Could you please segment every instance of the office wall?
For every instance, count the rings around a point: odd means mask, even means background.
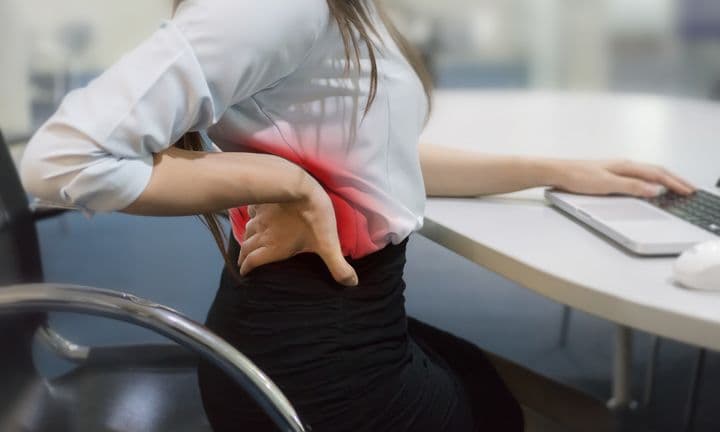
[[[650,63],[656,57],[677,49],[677,29],[681,6],[693,3],[712,3],[718,0],[448,0],[444,1],[426,0],[389,0],[390,5],[400,5],[405,9],[431,20],[443,20],[451,23],[449,36],[456,39],[444,45],[452,48],[445,54],[486,63],[501,62],[527,65],[529,87],[605,90],[613,87],[613,67],[625,53],[618,44],[639,46]],[[457,49],[473,44],[475,49]]]
[[[608,82],[609,43],[608,32],[611,17],[610,0],[452,0],[441,2],[426,0],[391,0],[389,4],[398,6],[440,23],[437,27],[445,30],[439,37],[446,39],[443,47],[451,47],[441,55],[484,63],[522,64],[528,69],[528,85],[535,87],[560,88],[606,89]]]

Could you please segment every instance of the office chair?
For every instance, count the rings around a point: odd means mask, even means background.
[[[0,353],[0,430],[11,432],[71,431],[196,432],[211,431],[200,402],[195,370],[198,359],[203,358],[221,368],[250,394],[282,431],[300,432],[306,430],[290,403],[273,383],[241,353],[205,328],[173,310],[129,294],[95,288],[44,283],[35,220],[57,214],[56,210],[45,212],[30,208],[8,149],[0,135]],[[147,328],[168,338],[177,344],[164,344],[106,347],[83,347],[68,341],[48,325],[47,312],[65,311],[87,315],[106,317]],[[64,359],[76,364],[76,369],[52,380],[41,376],[34,365],[32,352],[34,340],[39,340]]]

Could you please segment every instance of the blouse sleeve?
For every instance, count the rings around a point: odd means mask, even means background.
[[[327,24],[329,14],[324,0],[184,0],[172,20],[167,21],[144,42],[126,55],[86,87],[69,93],[62,102],[57,112],[38,130],[29,143],[20,165],[22,181],[27,190],[41,200],[91,211],[111,211],[123,209],[137,199],[149,182],[153,165],[153,154],[167,149],[188,131],[205,129],[218,121],[228,108],[289,75],[300,65]]]

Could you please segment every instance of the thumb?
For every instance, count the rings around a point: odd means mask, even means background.
[[[320,256],[328,268],[334,279],[339,283],[346,286],[357,286],[359,282],[358,276],[354,269],[346,260],[343,256],[339,248],[331,252],[320,254]]]
[[[620,177],[614,185],[615,192],[634,196],[651,198],[657,196],[662,192],[662,188],[660,186],[637,179],[621,178]]]

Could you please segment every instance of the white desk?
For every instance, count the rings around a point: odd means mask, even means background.
[[[671,279],[673,258],[644,258],[633,256],[547,205],[540,189],[510,195],[475,199],[454,199],[434,198],[428,200],[423,235],[486,268],[556,301],[620,324],[617,341],[611,405],[627,407],[631,400],[629,388],[631,327],[699,346],[720,350],[720,294],[692,292],[675,285]],[[578,158],[630,158],[664,165],[703,188],[716,192],[714,185],[720,175],[720,105],[696,101],[667,99],[645,96],[528,92],[439,91],[436,97],[435,110],[421,141],[485,152]]]

